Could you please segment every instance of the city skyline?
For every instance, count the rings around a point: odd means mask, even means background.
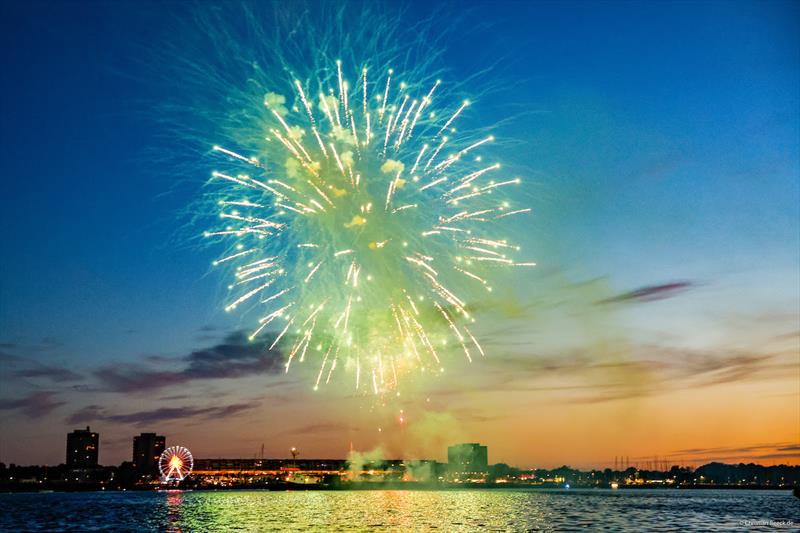
[[[161,117],[177,95],[152,72],[156,63],[164,72],[190,52],[202,66],[204,37],[187,30],[178,4],[159,10],[129,2],[49,5],[45,18],[38,4],[3,5],[5,87],[0,158],[7,204],[0,214],[0,427],[0,463],[57,464],[63,461],[63,434],[88,425],[100,433],[101,463],[118,464],[130,453],[130,435],[153,431],[203,457],[249,457],[265,446],[267,456],[280,456],[296,445],[306,457],[347,457],[350,450],[398,458],[442,460],[453,442],[481,442],[491,449],[490,462],[529,467],[603,467],[620,455],[633,463],[660,458],[696,466],[710,461],[800,464],[800,188],[800,38],[797,31],[798,6],[790,2],[583,6],[577,19],[568,4],[474,3],[441,38],[443,82],[479,79],[465,120],[493,126],[497,158],[526,179],[521,192],[534,211],[516,236],[538,267],[499,281],[490,296],[468,304],[482,320],[475,329],[487,355],[468,362],[458,350],[443,350],[444,373],[407,381],[396,396],[370,397],[356,393],[347,378],[314,392],[315,367],[299,365],[284,373],[285,354],[248,339],[250,318],[224,312],[225,281],[209,270],[218,252],[197,246],[188,205],[213,168],[203,157],[210,148],[174,138]],[[395,14],[405,28],[432,15],[434,8],[413,2]],[[168,151],[193,171],[162,164]],[[240,50],[258,49],[242,30]]]
[[[102,462],[102,434],[98,431],[91,431],[88,425],[85,429],[78,428],[67,434],[67,445],[66,460],[54,463],[17,464],[4,462],[0,457],[0,464],[22,466],[56,466],[60,464],[77,469],[96,466],[108,466],[129,462],[142,474],[157,470],[158,457],[166,447],[166,437],[150,430],[129,437],[129,456],[119,461]],[[509,464],[500,460],[491,460],[487,454],[488,446],[474,443],[447,444],[445,449],[428,457],[396,457],[381,448],[370,450],[356,450],[351,448],[346,454],[325,456],[304,456],[296,445],[283,451],[267,448],[263,442],[255,453],[235,453],[224,456],[201,456],[197,460],[291,460],[296,460],[300,456],[304,460],[315,460],[330,459],[340,461],[359,460],[378,461],[434,461],[444,464],[458,464],[467,465],[476,460],[478,465]],[[771,466],[795,464],[790,462],[760,463],[754,460],[731,461],[745,456],[730,456],[731,449],[716,450],[687,450],[680,454],[632,456],[616,455],[610,461],[577,467],[603,470],[612,467],[614,471],[623,471],[632,468],[642,470],[656,470],[667,471],[673,466],[695,468],[703,463],[744,463]],[[515,468],[531,469],[540,468],[576,467],[572,461],[563,460],[550,464],[527,463],[522,465],[510,464]],[[796,446],[790,442],[782,445],[753,447],[760,453],[773,447],[780,451],[792,451]],[[712,455],[699,455],[697,451],[704,451]],[[184,442],[172,445],[186,446],[190,444]],[[148,452],[154,456],[148,460]],[[114,437],[112,441],[122,440]],[[85,452],[78,448],[86,448]]]
[[[132,460],[115,465],[100,465],[97,460],[97,434],[88,427],[67,434],[66,465],[7,465],[0,462],[0,488],[13,492],[27,492],[34,486],[40,491],[93,491],[226,490],[230,489],[271,490],[376,490],[510,488],[561,490],[639,488],[674,489],[720,488],[731,489],[795,489],[800,475],[800,465],[784,465],[730,464],[711,462],[698,467],[670,463],[656,458],[641,465],[629,465],[629,458],[614,457],[614,468],[578,469],[565,465],[553,468],[521,468],[503,463],[490,463],[487,445],[473,442],[448,445],[446,462],[429,459],[400,459],[352,451],[347,458],[299,458],[299,450],[294,447],[290,449],[291,459],[265,457],[263,447],[259,458],[226,457],[210,458],[195,457],[187,447],[179,445],[165,446],[165,437],[145,432],[132,438]]]
[[[448,444],[444,461],[430,458],[394,458],[375,451],[364,453],[351,449],[346,457],[302,457],[299,449],[293,446],[284,457],[266,455],[264,446],[251,457],[238,456],[218,457],[192,457],[198,476],[203,477],[206,473],[225,472],[229,475],[240,475],[244,471],[272,470],[305,471],[322,469],[331,472],[362,468],[365,473],[379,463],[414,469],[421,465],[446,466],[446,472],[453,473],[483,475],[499,471],[508,472],[513,470],[519,473],[538,471],[581,470],[570,466],[568,460],[555,467],[531,466],[523,467],[489,460],[488,446],[476,442]],[[84,429],[76,429],[66,435],[66,461],[56,465],[24,465],[0,463],[3,468],[20,469],[66,467],[66,474],[76,475],[85,482],[91,479],[91,472],[117,467],[113,464],[103,464],[100,460],[99,432],[93,431],[88,426]],[[132,436],[132,452],[129,460],[124,460],[119,464],[120,468],[132,468],[137,480],[145,485],[165,480],[159,470],[162,454],[170,454],[174,449],[185,450],[190,457],[192,452],[184,445],[166,446],[166,437],[153,432],[143,432]],[[729,469],[748,467],[769,468],[761,464],[749,463],[729,464],[719,461],[710,461],[703,465],[688,464],[684,461],[666,457],[634,457],[632,462],[630,456],[614,456],[613,465],[595,465],[590,471],[633,472],[675,472],[677,468],[689,473],[697,468],[706,469],[719,466]],[[790,469],[799,466],[782,464],[771,465]],[[407,481],[421,481],[412,478]]]

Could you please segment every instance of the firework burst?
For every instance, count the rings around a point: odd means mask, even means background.
[[[286,91],[265,93],[257,153],[249,153],[236,146],[213,146],[219,165],[210,178],[219,208],[219,223],[204,233],[207,238],[228,240],[229,252],[213,262],[232,273],[226,312],[245,307],[259,313],[249,338],[254,342],[267,332],[275,334],[266,345],[284,352],[286,372],[295,364],[316,364],[314,389],[342,374],[351,374],[356,390],[381,394],[398,389],[403,377],[415,372],[442,373],[445,356],[457,352],[469,361],[485,353],[470,328],[475,320],[468,305],[492,291],[492,279],[504,270],[534,264],[515,259],[520,248],[500,235],[502,226],[531,210],[511,203],[509,192],[521,179],[504,175],[500,165],[483,154],[494,137],[460,133],[455,128],[471,103],[464,101],[453,107],[437,104],[441,83],[438,79],[427,87],[403,83],[394,70],[359,68],[349,73],[339,60],[326,82],[296,80]]]

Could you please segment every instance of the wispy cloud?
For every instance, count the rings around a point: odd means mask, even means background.
[[[280,434],[288,434],[292,435],[297,434],[309,434],[332,433],[340,433],[345,429],[353,430],[342,424],[323,422],[308,424],[295,428],[287,428]]]
[[[63,347],[64,343],[60,340],[49,335],[38,340],[31,340],[18,337],[17,338],[0,342],[0,348],[11,351],[26,353],[37,353],[51,352]]]
[[[672,461],[679,460],[683,462],[698,463],[712,461],[733,462],[791,459],[797,460],[800,456],[800,445],[784,442],[776,442],[774,443],[764,443],[741,446],[732,446],[693,448],[678,449],[666,455],[665,459]],[[650,457],[637,457],[636,460],[648,460]]]
[[[676,281],[674,282],[645,286],[608,298],[599,301],[598,304],[605,304],[627,302],[642,302],[659,300],[672,297],[696,285],[694,283],[686,281]]]
[[[247,403],[237,403],[221,406],[196,407],[194,406],[168,407],[129,413],[113,413],[98,405],[90,405],[72,414],[66,421],[70,424],[82,424],[101,421],[135,425],[139,426],[181,419],[230,417],[254,409],[259,404],[252,402]]]
[[[799,368],[795,350],[765,350],[718,347],[713,349],[700,349],[658,344],[633,344],[621,343],[615,350],[601,349],[599,354],[593,346],[560,352],[540,353],[516,350],[490,356],[480,362],[482,368],[479,375],[466,374],[457,386],[439,388],[437,396],[456,396],[475,390],[501,392],[554,392],[549,397],[556,402],[587,404],[615,401],[662,394],[669,391],[775,379],[796,373]]]
[[[0,399],[0,411],[17,411],[31,418],[39,418],[48,414],[57,408],[67,403],[57,399],[55,392],[45,391],[38,391],[22,398],[6,399]]]
[[[264,342],[251,343],[243,332],[237,331],[227,336],[223,341],[204,349],[194,351],[185,356],[174,359],[182,367],[174,370],[163,370],[143,365],[113,365],[96,370],[94,374],[104,386],[116,392],[132,392],[156,390],[198,380],[205,380],[246,377],[259,374],[279,373],[283,369],[281,352],[267,350]]]
[[[676,450],[670,455],[693,454],[723,454],[738,453],[761,452],[768,450],[778,450],[783,451],[800,450],[800,446],[792,443],[776,442],[778,443],[768,443],[756,444],[745,446],[706,447],[700,448],[688,448]]]
[[[0,344],[0,362],[4,363],[0,367],[0,373],[12,378],[31,379],[48,379],[56,383],[61,383],[67,381],[72,382],[81,380],[83,376],[63,366],[40,362],[42,358],[49,358],[43,353],[62,346],[54,339],[45,338],[41,344],[25,344],[9,342]]]
[[[26,378],[42,378],[49,379],[55,382],[74,381],[80,380],[82,376],[68,369],[61,367],[40,365],[29,368],[20,370],[14,373],[15,377]]]

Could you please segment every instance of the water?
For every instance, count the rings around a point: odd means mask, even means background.
[[[0,531],[181,531],[440,531],[555,531],[602,530],[617,532],[666,531],[800,531],[800,501],[787,491],[645,490],[573,490],[341,491],[272,492],[262,491],[139,493],[56,493],[0,494]]]

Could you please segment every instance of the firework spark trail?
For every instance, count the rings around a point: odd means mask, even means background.
[[[221,227],[214,227],[203,233],[207,238],[230,239],[230,252],[213,263],[233,270],[235,278],[226,312],[246,304],[263,307],[264,313],[249,338],[255,340],[269,326],[284,323],[269,349],[287,344],[286,370],[319,352],[314,390],[344,370],[354,372],[357,391],[366,379],[373,394],[383,394],[400,387],[402,377],[416,371],[443,372],[437,346],[447,346],[448,338],[455,339],[470,362],[469,341],[483,357],[484,350],[466,324],[475,321],[466,302],[479,296],[475,290],[492,291],[490,280],[500,267],[533,266],[532,262],[518,262],[511,258],[520,248],[494,235],[494,220],[530,212],[529,208],[511,209],[500,191],[520,183],[519,178],[489,179],[501,165],[479,165],[481,156],[471,157],[491,143],[495,137],[459,138],[454,127],[470,104],[466,100],[455,109],[436,109],[433,96],[442,83],[439,79],[424,93],[415,93],[415,85],[395,82],[392,68],[381,76],[369,75],[366,66],[358,69],[357,83],[350,85],[346,66],[337,59],[333,83],[323,82],[317,101],[309,100],[307,86],[294,77],[290,96],[269,93],[264,99],[267,136],[254,157],[235,146],[213,146],[227,167],[212,174],[219,198]],[[255,177],[235,170],[244,165]],[[298,104],[290,110],[283,103],[293,100]]]

